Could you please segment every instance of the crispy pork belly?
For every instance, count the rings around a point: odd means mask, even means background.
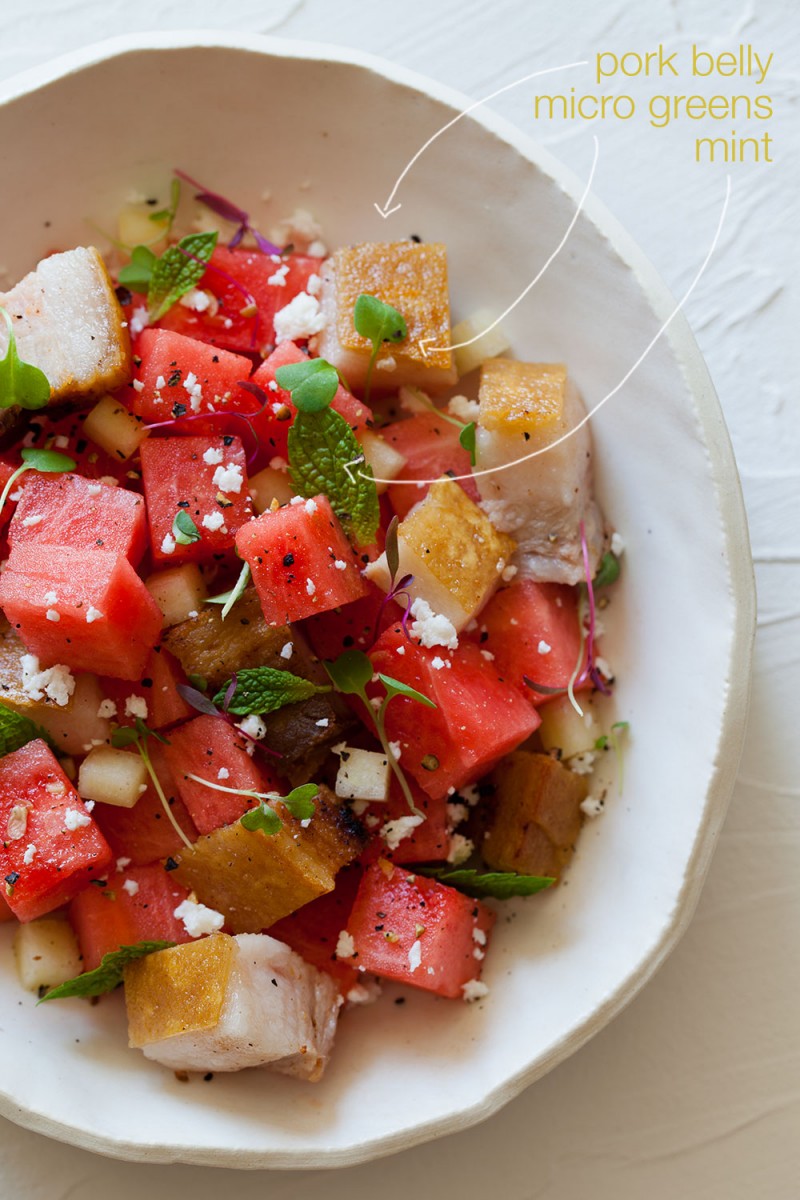
[[[562,364],[531,364],[496,358],[483,365],[479,395],[480,413],[476,442],[479,469],[506,468],[476,477],[484,510],[496,528],[513,535],[519,544],[515,561],[522,575],[542,581],[576,584],[585,578],[579,523],[584,523],[592,571],[596,568],[604,546],[603,516],[593,498],[591,435],[587,424],[550,451],[512,467],[506,465],[554,442],[578,425],[586,411],[581,397]]]
[[[126,969],[125,986],[130,1046],[141,1048],[145,1056],[174,1070],[228,1072],[250,1067],[262,1067],[314,1082],[321,1078],[332,1049],[341,1001],[336,983],[281,942],[265,934],[217,935],[164,950],[134,962]]]
[[[51,402],[100,395],[126,384],[132,373],[130,342],[122,311],[101,256],[94,247],[81,247],[46,258],[8,292],[0,295],[0,304],[11,317],[20,359],[41,368],[51,386]],[[8,336],[4,322],[0,322],[0,353],[6,353]]]

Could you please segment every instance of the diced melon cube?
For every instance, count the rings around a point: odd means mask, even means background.
[[[132,808],[147,788],[147,771],[144,763],[138,752],[106,746],[94,747],[81,764],[78,779],[78,792],[85,799],[125,808]]]
[[[249,485],[255,511],[260,514],[269,509],[275,500],[280,505],[288,503],[295,493],[288,473],[268,466],[249,479]]]
[[[563,364],[527,363],[506,359],[491,359],[483,364],[479,393],[480,414],[479,425],[487,430],[505,433],[530,434],[545,433],[557,427],[562,418],[567,388],[567,369]]]
[[[37,992],[40,988],[51,988],[81,973],[82,967],[78,944],[70,925],[63,919],[46,917],[19,926],[14,937],[14,951],[19,979],[24,989]]]
[[[477,311],[470,317],[458,323],[452,330],[452,343],[456,347],[454,351],[456,368],[460,378],[487,361],[504,353],[510,349],[510,341],[500,325],[491,326],[496,317],[484,308]],[[471,344],[461,346],[465,341]]]
[[[154,209],[149,205],[131,203],[121,208],[118,215],[118,237],[123,246],[130,247],[146,245],[158,256],[163,248],[162,243],[165,236],[168,219],[154,220]]]
[[[366,463],[372,470],[376,480],[391,480],[401,474],[406,462],[405,457],[396,450],[379,434],[369,430],[364,430],[359,435],[358,439],[363,450]],[[376,482],[376,489],[379,495],[387,489],[388,484],[384,482]]]
[[[159,571],[149,576],[145,585],[163,614],[163,627],[167,628],[180,623],[200,611],[207,597],[207,587],[197,564],[187,563],[176,567]]]
[[[107,395],[101,398],[84,420],[84,431],[89,438],[113,457],[125,461],[133,455],[148,435],[148,431],[142,419],[130,413],[126,407],[111,395]]]
[[[497,585],[516,547],[514,540],[506,534],[498,533],[481,510],[460,487],[447,480],[441,480],[432,486],[425,499],[410,512],[398,527],[399,577],[408,574],[414,577],[407,589],[411,602],[420,597],[426,600],[434,612],[446,616],[458,632],[479,611]],[[386,591],[389,586],[389,574],[385,554],[365,569],[364,574]]]
[[[560,696],[542,705],[540,711],[542,722],[539,731],[543,747],[547,750],[560,750],[562,760],[567,760],[578,754],[593,750],[597,740],[601,735],[601,731],[589,702],[582,695],[579,701],[584,715],[578,713],[567,696]]]
[[[106,741],[110,734],[110,721],[98,714],[105,695],[97,677],[91,674],[75,675],[75,689],[68,706],[40,705],[36,712],[28,714],[48,732],[58,752],[77,755],[85,753],[86,747],[94,741]]]
[[[337,751],[340,757],[340,764],[337,775],[335,789],[336,795],[344,799],[375,801],[384,801],[388,798],[391,768],[386,753],[344,746]]]

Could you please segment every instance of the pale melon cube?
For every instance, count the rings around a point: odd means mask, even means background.
[[[401,474],[406,462],[405,457],[392,447],[381,435],[370,430],[365,430],[359,434],[358,440],[364,453],[366,465],[371,467],[376,480],[391,480]],[[389,483],[381,482],[376,482],[376,489],[379,495],[386,491]]]
[[[166,231],[167,219],[157,221],[153,220],[154,208],[143,204],[127,204],[118,213],[118,239],[124,246],[132,248],[141,245],[147,246],[158,256],[163,249],[163,241]]]
[[[112,396],[108,395],[101,398],[84,420],[84,430],[88,438],[117,460],[125,461],[133,455],[149,434],[141,418],[133,415],[128,409]]]
[[[103,742],[110,737],[111,725],[109,719],[99,715],[100,707],[104,699],[104,692],[97,677],[91,674],[75,675],[75,689],[68,706],[41,705],[35,713],[29,713],[50,735],[58,751],[73,755],[84,754],[87,745],[94,741]]]
[[[544,750],[561,750],[561,760],[571,759],[574,755],[593,750],[596,742],[602,732],[596,720],[590,701],[581,693],[575,697],[583,711],[583,717],[578,713],[567,696],[560,696],[542,705],[539,709],[541,724],[538,731]]]
[[[295,493],[288,472],[267,466],[249,479],[249,486],[254,508],[259,515],[270,509],[274,500],[280,505],[288,503]]]
[[[132,808],[146,789],[148,776],[145,764],[138,752],[109,746],[99,746],[92,749],[81,764],[78,776],[78,791],[82,798],[124,808]]]
[[[391,769],[387,755],[382,752],[371,751],[345,746],[336,751],[341,758],[336,780],[335,791],[340,798],[351,800],[384,801],[388,798]]]
[[[19,979],[24,989],[37,992],[40,988],[52,988],[80,974],[82,970],[82,962],[76,938],[70,926],[64,919],[45,917],[19,926],[14,937],[14,951]]]
[[[510,350],[510,341],[500,325],[490,328],[496,317],[487,310],[481,309],[455,326],[451,334],[454,351],[456,368],[460,378],[489,360]],[[461,346],[465,341],[471,344]]]
[[[207,588],[202,575],[196,564],[181,564],[183,565],[157,572],[149,576],[145,584],[163,615],[163,629],[180,623],[200,611],[207,597]]]

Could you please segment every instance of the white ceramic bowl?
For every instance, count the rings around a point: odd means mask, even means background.
[[[610,797],[605,815],[584,829],[567,887],[516,905],[516,919],[499,923],[486,973],[489,1000],[471,1007],[416,994],[345,1015],[330,1072],[318,1087],[254,1072],[185,1085],[126,1047],[124,1013],[119,994],[94,1007],[75,1001],[38,1007],[16,984],[7,933],[0,947],[0,1112],[28,1127],[88,1148],[125,1158],[238,1166],[310,1167],[358,1162],[461,1128],[486,1117],[584,1043],[634,996],[672,949],[691,917],[732,787],[745,720],[755,597],[745,520],[731,447],[709,377],[684,319],[678,316],[625,386],[593,421],[600,498],[627,543],[625,578],[607,614],[606,652],[617,670],[616,713],[631,722],[623,798]],[[3,267],[16,278],[49,249],[89,241],[88,217],[108,226],[131,189],[162,192],[170,169],[177,165],[249,209],[263,228],[299,204],[320,217],[330,243],[419,235],[448,243],[454,316],[488,305],[502,309],[548,257],[570,222],[583,185],[520,133],[481,109],[446,133],[416,163],[399,190],[402,209],[386,222],[375,212],[411,155],[469,101],[396,66],[335,48],[251,37],[173,33],[118,39],[35,70],[0,86],[0,140],[8,166],[0,178],[0,207],[4,220]],[[591,197],[563,253],[506,323],[518,358],[567,361],[590,406],[619,382],[670,313],[674,302],[636,246]]]

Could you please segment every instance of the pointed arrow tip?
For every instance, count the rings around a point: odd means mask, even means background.
[[[399,203],[392,207],[383,208],[375,202],[374,207],[383,219],[387,219],[391,215],[400,209],[403,206]]]

